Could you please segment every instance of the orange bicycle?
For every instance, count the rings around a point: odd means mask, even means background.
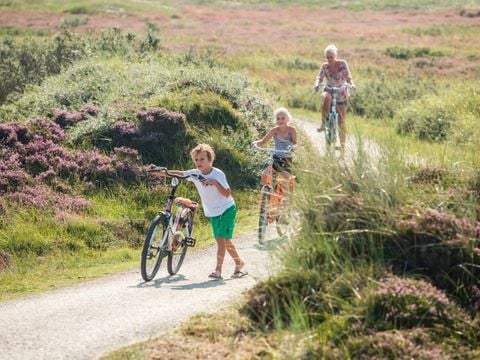
[[[275,221],[277,233],[281,237],[285,236],[288,232],[290,228],[290,214],[286,205],[288,199],[284,195],[287,193],[293,194],[295,176],[289,174],[288,178],[282,175],[273,176],[276,172],[273,167],[274,155],[281,153],[291,154],[291,150],[276,150],[272,148],[262,148],[253,143],[256,149],[269,153],[269,156],[263,168],[261,180],[260,205],[258,235],[258,239],[261,244],[265,241],[267,225]]]

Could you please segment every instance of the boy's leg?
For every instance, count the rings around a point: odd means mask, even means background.
[[[226,247],[226,243],[225,239],[221,237],[217,237],[216,239],[217,243],[217,259],[215,271],[221,274],[224,260]]]
[[[235,272],[239,271],[244,265],[244,263],[239,256],[237,251],[231,239],[225,239],[226,249],[232,258],[235,263]]]

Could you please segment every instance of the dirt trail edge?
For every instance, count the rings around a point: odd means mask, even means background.
[[[248,263],[245,269],[249,271],[249,275],[239,279],[229,279],[234,269],[232,260],[227,256],[224,268],[224,281],[208,280],[208,274],[213,270],[216,257],[216,245],[187,255],[184,264],[177,275],[170,277],[166,270],[166,263],[163,262],[156,279],[146,284],[142,279],[138,269],[99,279],[82,284],[37,295],[0,303],[0,358],[5,359],[92,359],[123,346],[157,336],[163,331],[172,328],[196,313],[214,311],[237,298],[243,291],[253,286],[259,278],[267,277],[269,252],[257,244],[256,235],[252,234],[235,240],[240,254]]]

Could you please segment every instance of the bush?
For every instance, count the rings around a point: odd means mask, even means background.
[[[413,329],[413,331],[384,331],[349,339],[346,345],[346,353],[353,359],[365,360],[376,359],[409,359],[428,360],[435,359],[440,360],[442,359],[447,360],[452,358],[449,352],[444,350],[436,343],[431,338],[423,329]],[[464,351],[462,354],[466,355]]]
[[[433,51],[429,48],[426,47],[410,49],[398,47],[391,47],[386,49],[385,54],[390,57],[403,60],[407,60],[414,57],[440,57],[447,55],[440,51]]]
[[[397,133],[406,135],[410,134],[420,139],[424,140],[439,141],[452,140],[458,143],[463,143],[474,140],[478,134],[476,123],[479,113],[480,95],[472,88],[462,88],[462,90],[454,89],[447,90],[438,95],[425,95],[420,99],[413,101],[401,110],[395,117],[397,124]]]
[[[217,94],[208,91],[204,92],[192,91],[184,91],[180,93],[172,93],[159,100],[155,101],[160,107],[165,107],[172,110],[180,112],[186,115],[187,122],[193,126],[199,127],[205,130],[216,128],[229,127],[234,130],[241,128],[245,128],[245,124],[241,120],[229,102]]]
[[[434,327],[440,325],[446,327],[452,327],[460,323],[467,321],[468,317],[449,300],[444,293],[434,287],[426,281],[396,277],[397,276],[389,276],[380,281],[376,289],[371,293],[367,304],[365,325],[368,329],[373,328],[377,330],[406,329],[421,327]]]
[[[304,70],[317,70],[317,72],[320,68],[320,64],[318,63],[319,62],[306,60],[302,58],[297,57],[292,60],[293,59],[286,59],[280,58],[274,59],[274,66],[277,67],[281,67],[285,68],[289,70],[297,69]]]
[[[356,82],[357,86],[357,90],[349,103],[349,109],[355,114],[373,119],[377,119],[393,118],[396,113],[408,102],[418,98],[426,92],[435,92],[435,83],[428,79],[428,81],[423,81],[416,76],[412,75],[408,76],[401,80],[393,80],[377,74],[367,74],[365,80],[360,79]]]
[[[89,36],[79,36],[67,31],[63,31],[52,39],[41,43],[35,40],[28,38],[18,43],[10,39],[4,39],[0,45],[0,82],[2,86],[0,90],[0,105],[8,101],[13,95],[22,93],[28,84],[40,84],[48,76],[60,73],[63,69],[79,60],[100,54],[108,56],[116,55],[125,56],[141,56],[147,52],[157,51],[160,45],[156,29],[149,26],[145,39],[137,39],[131,34],[124,35],[119,29],[107,29],[97,35],[93,34]]]
[[[67,224],[66,229],[67,234],[71,237],[83,241],[85,245],[89,248],[99,250],[104,250],[108,247],[113,245],[117,241],[111,232],[103,226],[94,223],[76,222],[78,223],[71,222]]]
[[[322,280],[319,274],[313,270],[306,272],[293,272],[285,273],[258,284],[248,292],[248,299],[241,311],[253,321],[266,329],[274,328],[276,325],[285,324],[287,325],[291,323],[290,311],[296,299],[298,300],[305,306],[305,310],[310,318],[314,322],[319,322],[323,321],[327,307],[322,298]]]

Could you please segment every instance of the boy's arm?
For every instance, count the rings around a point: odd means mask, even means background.
[[[222,196],[227,197],[231,195],[231,190],[230,188],[226,188],[218,181],[214,179],[206,179],[201,182],[206,186],[210,186],[209,185],[215,186]]]

